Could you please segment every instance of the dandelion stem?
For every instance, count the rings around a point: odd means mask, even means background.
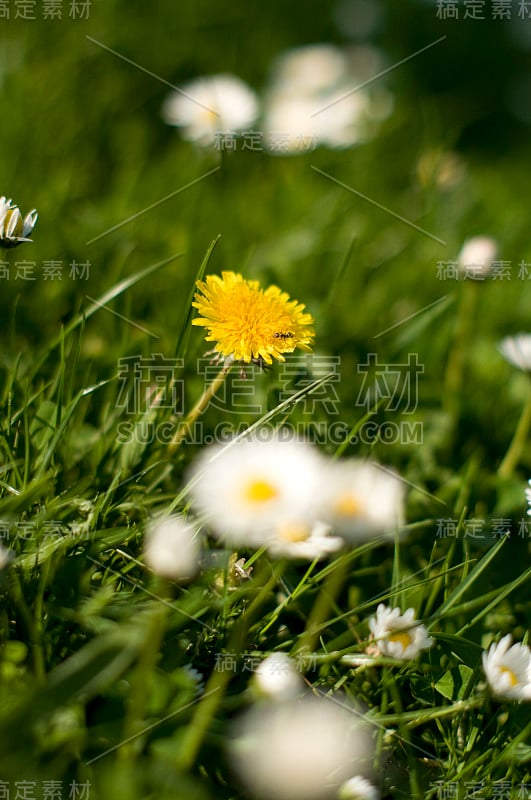
[[[516,466],[525,447],[531,424],[531,380],[528,387],[528,397],[519,420],[517,427],[510,445],[498,469],[498,476],[505,478],[509,478],[512,474]]]
[[[206,408],[210,401],[217,391],[224,383],[232,365],[234,363],[231,358],[226,359],[223,367],[220,371],[215,379],[208,385],[203,393],[184,421],[179,426],[172,440],[169,445],[169,450],[171,454],[177,449],[193,425]]]

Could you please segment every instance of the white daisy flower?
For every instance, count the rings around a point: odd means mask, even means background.
[[[516,643],[511,646],[512,637],[509,633],[496,644],[491,645],[488,651],[482,654],[483,667],[489,684],[494,695],[498,697],[513,700],[531,700],[531,652],[529,647],[521,643]]]
[[[8,565],[12,558],[12,551],[5,547],[0,542],[0,571],[4,569]]]
[[[283,523],[276,526],[273,533],[265,543],[269,551],[274,557],[297,558],[310,560],[323,558],[341,549],[345,542],[341,537],[331,535],[332,530],[330,526],[318,521],[314,523],[287,520]]]
[[[524,371],[531,371],[531,334],[520,333],[514,336],[505,337],[498,345],[499,350],[506,360],[514,366]]]
[[[492,270],[492,263],[496,256],[498,247],[496,241],[490,237],[484,236],[477,236],[469,239],[465,242],[458,256],[458,266],[463,276],[478,280],[482,280],[488,277]]]
[[[339,793],[339,800],[379,800],[380,794],[374,785],[364,777],[356,775],[344,783],[341,787]]]
[[[261,694],[274,699],[285,699],[299,694],[304,686],[301,676],[295,665],[294,661],[285,653],[278,652],[270,655],[261,662],[254,673],[254,682]]]
[[[402,615],[399,608],[392,609],[380,603],[377,608],[376,615],[369,620],[369,628],[382,654],[389,657],[404,660],[411,660],[417,657],[420,651],[432,647],[433,641],[429,636],[426,627],[415,620],[415,612],[411,607]]]
[[[182,128],[182,134],[185,139],[206,146],[214,144],[216,133],[223,132],[239,133],[251,126],[260,111],[255,93],[238,77],[228,74],[221,74],[216,76],[202,77],[183,86],[181,91],[177,91],[168,96],[162,108],[162,116],[167,123]]]
[[[307,151],[318,145],[341,148],[365,141],[371,136],[376,122],[386,117],[391,109],[390,95],[383,90],[355,88],[378,71],[381,60],[380,54],[374,48],[366,47],[351,48],[348,52],[332,45],[317,44],[291,50],[281,55],[277,60],[265,102],[264,125],[264,146],[273,153],[282,154]]]
[[[363,542],[374,536],[392,533],[404,523],[404,485],[394,473],[371,462],[362,462],[354,458],[330,463],[323,488],[324,520],[331,525],[334,532],[342,536],[351,543]]]
[[[530,488],[525,489],[526,498],[529,506],[527,513],[527,514],[531,516],[531,478],[528,482]]]
[[[264,120],[264,146],[273,153],[284,154],[294,153],[298,151],[314,149],[318,143],[318,122],[311,116],[317,108],[315,101],[305,96],[299,96],[281,92],[273,92],[268,95]]]
[[[278,57],[274,66],[273,75],[274,84],[282,91],[286,92],[315,95],[328,90],[344,81],[348,76],[348,61],[343,51],[334,45],[326,44],[313,44],[287,51]]]
[[[0,246],[6,248],[14,247],[24,242],[31,241],[28,237],[32,231],[37,221],[38,215],[35,209],[31,211],[23,218],[18,207],[3,195],[0,199]]]
[[[196,531],[192,525],[179,515],[173,515],[165,518],[153,520],[149,526],[146,533],[144,556],[147,566],[160,576],[179,581],[187,581],[194,577],[199,568],[200,544]]]
[[[337,797],[338,788],[352,773],[353,767],[362,770],[373,753],[368,728],[353,711],[324,698],[304,694],[299,700],[292,699],[266,706],[262,703],[246,712],[237,724],[236,735],[231,747],[232,763],[239,777],[252,795],[267,800],[329,800]]]
[[[317,516],[320,489],[322,485],[323,459],[311,445],[300,441],[284,441],[274,438],[263,441],[247,439],[228,446],[214,446],[204,450],[193,465],[191,473],[191,493],[195,509],[203,514],[215,534],[234,545],[252,547],[270,543],[275,536],[275,531],[283,531],[285,540],[296,539],[302,529],[307,532]]]
[[[333,147],[347,147],[362,139],[362,135],[359,123],[360,115],[365,111],[367,103],[365,95],[358,93],[348,96],[321,113],[321,109],[336,98],[331,95],[318,100],[310,96],[275,93],[269,96],[264,124],[264,145],[273,152],[286,153],[314,149],[319,143]]]

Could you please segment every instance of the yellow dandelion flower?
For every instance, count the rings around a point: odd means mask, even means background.
[[[284,354],[293,352],[297,347],[310,352],[314,336],[312,316],[304,311],[305,306],[294,300],[290,300],[289,295],[273,285],[264,290],[260,286],[258,281],[244,279],[242,275],[226,271],[221,276],[209,275],[205,281],[197,281],[198,290],[193,305],[201,315],[191,323],[208,329],[207,341],[216,342],[215,349],[223,356],[245,363],[255,362],[271,365],[273,358],[284,361]]]

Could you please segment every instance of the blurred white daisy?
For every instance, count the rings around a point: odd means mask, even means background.
[[[491,645],[488,651],[482,654],[483,667],[489,684],[494,695],[498,697],[513,700],[531,700],[531,652],[529,647],[521,643],[516,643],[511,646],[512,637],[509,633],[496,644]]]
[[[525,491],[526,498],[529,506],[527,513],[527,514],[531,516],[531,478],[528,482],[530,488],[527,488]]]
[[[329,463],[326,479],[323,486],[324,520],[331,525],[334,532],[352,543],[359,543],[377,535],[392,533],[403,524],[404,514],[404,486],[396,474],[371,462],[364,462],[354,459],[349,459]]]
[[[330,100],[318,100],[312,97],[279,93],[271,96],[268,103],[264,127],[264,139],[266,147],[273,152],[280,152],[292,153],[298,151],[314,149],[319,143],[332,147],[347,147],[362,138],[359,124],[360,114],[366,110],[366,98],[358,93],[347,97],[322,112],[323,105]]]
[[[295,662],[287,654],[279,652],[266,657],[258,666],[254,674],[254,683],[261,694],[274,699],[285,699],[299,694],[304,687],[300,672],[296,668]]]
[[[339,800],[379,800],[380,795],[377,789],[372,783],[362,776],[356,775],[344,783],[341,787],[339,793]]]
[[[37,221],[38,215],[35,209],[31,211],[23,218],[18,207],[3,195],[0,199],[0,246],[6,248],[14,247],[24,242],[32,241],[28,238]]]
[[[348,61],[342,49],[330,44],[312,44],[284,52],[277,58],[273,68],[273,82],[280,90],[285,92],[315,95],[328,90],[344,81],[348,76]]]
[[[506,360],[511,364],[524,371],[531,371],[531,334],[520,333],[514,336],[505,337],[498,345],[499,350]]]
[[[492,263],[496,257],[498,247],[496,241],[490,237],[484,236],[477,236],[469,239],[465,242],[458,256],[458,266],[463,276],[477,280],[483,280],[491,274],[492,268]]]
[[[376,615],[369,619],[369,628],[382,654],[389,657],[404,660],[411,660],[417,657],[420,651],[432,647],[433,641],[429,636],[426,627],[415,620],[415,611],[411,608],[407,609],[402,615],[399,608],[392,609],[382,604],[378,604]]]
[[[357,87],[381,68],[381,57],[374,48],[359,46],[348,51],[329,44],[316,44],[288,51],[277,59],[265,101],[264,126],[264,145],[272,152],[280,154],[314,149],[318,145],[342,148],[367,140],[372,135],[375,122],[385,117],[391,109],[389,95],[379,87],[368,91]]]
[[[200,544],[196,531],[192,525],[179,515],[172,515],[165,518],[153,520],[146,532],[144,555],[147,566],[160,576],[179,581],[187,581],[194,577],[199,568]]]
[[[317,108],[315,101],[307,97],[281,93],[271,93],[267,100],[264,122],[264,146],[271,152],[280,154],[315,149],[318,142],[318,122],[312,118],[312,114]]]
[[[323,558],[341,549],[344,545],[344,541],[341,537],[332,535],[332,528],[327,524],[317,521],[313,523],[287,520],[276,526],[271,535],[265,542],[269,551],[273,556],[289,558],[298,558],[311,560]]]
[[[162,115],[166,123],[180,127],[184,138],[204,146],[215,144],[216,134],[222,132],[240,133],[252,125],[259,112],[258,102],[255,93],[238,77],[228,74],[221,74],[197,79],[183,86],[180,91],[176,91],[169,95],[163,104]]]
[[[281,441],[276,437],[260,441],[256,438],[243,440],[228,446],[214,446],[204,450],[195,462],[190,473],[192,498],[196,510],[203,514],[215,534],[235,545],[251,547],[269,543],[275,536],[275,531],[284,531],[285,540],[296,539],[302,529],[306,533],[316,518],[323,473],[323,460],[316,449],[301,441]]]
[[[372,753],[370,734],[367,727],[354,711],[323,698],[305,694],[298,700],[292,699],[266,706],[262,703],[251,709],[237,722],[234,739],[231,744],[232,763],[241,780],[251,794],[265,800],[330,800],[337,797],[338,788],[352,773],[353,769],[364,770]]]

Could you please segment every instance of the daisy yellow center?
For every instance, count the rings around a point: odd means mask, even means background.
[[[361,504],[357,498],[351,493],[344,493],[337,497],[334,505],[336,513],[342,516],[349,517],[359,516],[363,509]]]
[[[214,124],[219,117],[219,113],[212,109],[208,108],[202,108],[200,114],[201,117],[205,124]]]
[[[248,363],[255,359],[271,365],[273,358],[284,361],[284,353],[291,353],[297,348],[310,351],[314,336],[312,316],[304,311],[304,305],[292,300],[275,285],[263,290],[257,281],[245,280],[241,275],[231,272],[223,272],[221,278],[215,275],[207,276],[206,280],[197,282],[198,291],[193,304],[200,314],[192,323],[207,328],[206,340],[216,342],[215,349],[226,357],[231,356],[237,361]]]
[[[293,543],[304,541],[309,538],[310,532],[308,526],[302,523],[288,523],[280,526],[278,530],[278,535],[282,540]]]
[[[409,633],[405,631],[397,631],[387,637],[388,641],[392,642],[396,642],[400,643],[404,651],[412,644],[413,640]]]
[[[501,668],[500,666],[500,673],[503,675],[507,674],[509,677],[509,681],[511,686],[515,686],[518,684],[518,680],[515,674],[510,668],[502,666]]]
[[[244,492],[245,499],[253,504],[260,504],[269,502],[278,496],[279,492],[278,488],[266,480],[260,479],[254,479],[246,485]]]

